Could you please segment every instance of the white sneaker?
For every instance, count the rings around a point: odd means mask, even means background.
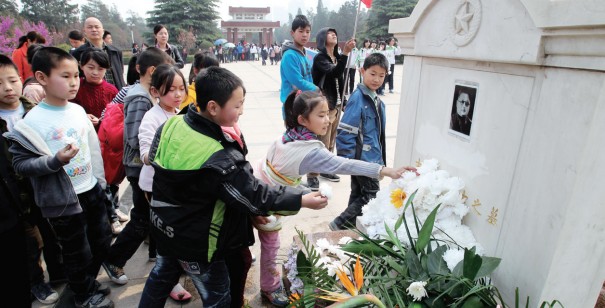
[[[119,209],[116,209],[115,212],[120,222],[125,222],[130,220],[130,216],[124,213]]]
[[[112,232],[114,235],[118,235],[123,229],[123,227],[120,222],[119,220],[114,222],[111,225]]]

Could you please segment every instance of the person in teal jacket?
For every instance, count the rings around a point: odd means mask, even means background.
[[[293,90],[311,91],[319,89],[313,82],[311,71],[312,66],[310,61],[306,56],[304,46],[309,40],[311,29],[311,25],[307,18],[303,15],[297,15],[292,23],[291,34],[293,41],[285,43],[283,47],[283,55],[280,67],[280,73],[282,82],[280,92],[280,99],[282,103],[282,116],[285,121],[285,116],[283,106],[288,96]]]

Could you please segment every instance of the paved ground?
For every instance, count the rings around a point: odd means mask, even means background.
[[[223,65],[242,79],[247,90],[244,113],[240,120],[240,126],[246,139],[249,150],[248,160],[253,162],[263,158],[270,143],[280,136],[284,130],[281,114],[281,104],[279,100],[280,79],[279,66],[263,66],[259,62],[248,62],[228,63]],[[304,209],[296,216],[287,219],[281,232],[281,240],[280,258],[285,255],[294,235],[296,228],[306,233],[311,233],[329,231],[327,224],[345,208],[348,200],[350,182],[348,176],[343,176],[340,183],[331,183],[334,195],[327,208],[317,211]],[[148,262],[147,245],[143,243],[134,256],[128,262],[125,267],[126,274],[130,279],[129,283],[123,286],[113,284],[102,269],[97,280],[112,287],[110,297],[118,307],[137,307],[147,276],[155,263]],[[387,151],[387,164],[392,166],[394,155],[395,139],[397,126],[402,78],[402,65],[397,65],[395,69],[395,93],[381,97],[387,106],[387,127],[386,131]],[[253,264],[248,276],[246,294],[245,296],[251,307],[272,307],[262,301],[259,294],[259,265]],[[201,302],[194,288],[183,277],[181,280],[194,296],[193,300],[183,305],[169,299],[165,307],[201,307]],[[124,184],[121,188],[124,211],[131,207],[131,202],[128,185]],[[260,248],[258,242],[250,249],[260,259]],[[63,304],[68,302],[66,292],[57,307],[71,307]],[[183,71],[188,77],[190,65],[186,65]],[[32,307],[48,307],[35,301]],[[386,185],[391,179],[384,179],[381,185]],[[56,287],[57,291],[63,291],[64,285]]]

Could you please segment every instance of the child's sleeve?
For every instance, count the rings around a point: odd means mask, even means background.
[[[45,155],[41,156],[28,150],[16,141],[12,141],[9,150],[13,157],[13,167],[16,173],[26,177],[42,176],[58,172],[65,164],[58,159],[56,155],[55,156]]]
[[[104,166],[103,161],[102,154],[98,137],[93,125],[90,121],[86,121],[88,124],[88,141],[91,158],[91,162],[93,170],[93,174],[97,180],[101,188],[105,189],[107,184],[104,171]]]
[[[213,184],[217,186],[210,185],[219,198],[228,206],[235,206],[247,211],[254,215],[267,216],[273,214],[277,214],[286,216],[295,214],[300,210],[302,203],[302,192],[296,188],[281,186],[271,187],[261,182],[254,176],[252,167],[239,151],[231,149],[224,149],[214,154],[204,165],[214,171],[217,177]]]
[[[337,155],[347,158],[354,159],[356,150],[357,141],[362,133],[362,120],[361,122],[363,104],[361,99],[357,99],[354,95],[347,103],[346,109],[338,126],[336,142]]]
[[[139,140],[139,144],[140,158],[143,162],[145,156],[148,155],[151,144],[156,132],[157,128],[156,123],[155,124],[151,113],[147,113],[143,118],[140,125],[139,130],[138,138]]]
[[[139,149],[139,141],[138,137],[140,125],[145,114],[150,108],[146,102],[143,102],[143,99],[135,99],[125,106],[124,132],[126,141],[132,149]]]
[[[317,89],[317,86],[312,82],[305,80],[302,76],[304,75],[302,74],[300,61],[290,52],[284,56],[284,58],[282,61],[282,69],[286,70],[285,75],[289,82],[298,89],[304,91],[313,91]]]

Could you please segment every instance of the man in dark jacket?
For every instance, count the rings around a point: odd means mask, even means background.
[[[114,85],[119,91],[125,84],[123,77],[123,63],[122,52],[112,45],[108,45],[104,43],[103,38],[104,31],[102,23],[96,17],[88,17],[84,24],[84,32],[87,38],[87,42],[75,50],[72,54],[79,62],[82,54],[87,50],[94,47],[99,48],[106,52],[110,60],[111,67],[106,73],[105,77],[106,81]],[[82,70],[80,68],[80,75],[83,76]]]
[[[319,87],[328,100],[330,125],[325,135],[321,136],[321,140],[329,151],[333,151],[335,147],[336,130],[340,119],[342,97],[344,86],[343,76],[348,59],[348,55],[355,46],[355,41],[352,39],[345,43],[342,56],[338,52],[338,41],[336,29],[326,27],[319,30],[316,37],[317,47],[319,52],[313,60],[312,73],[313,83]],[[333,182],[337,182],[341,179],[335,174],[320,174],[321,177]]]

